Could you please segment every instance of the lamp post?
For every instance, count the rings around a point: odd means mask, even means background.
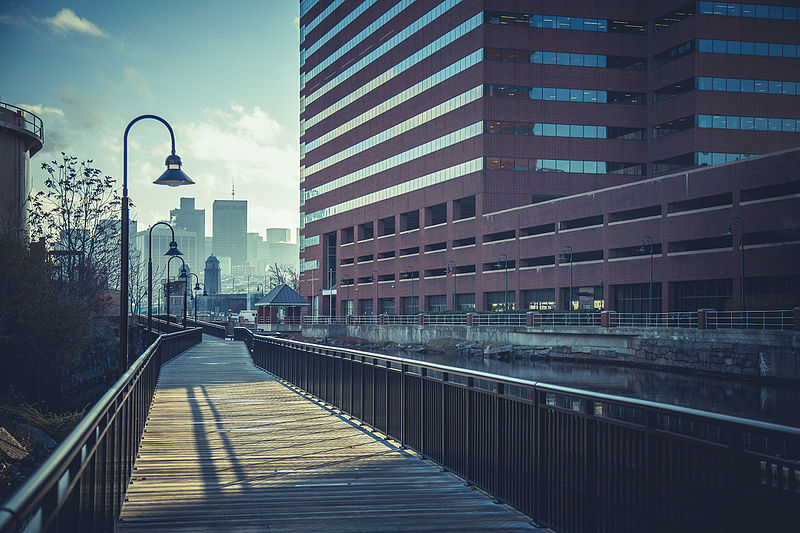
[[[414,289],[413,280],[414,282],[413,273],[413,269],[411,266],[407,266],[406,269],[406,275],[411,281],[411,296],[410,305],[414,306],[413,305],[414,301]],[[418,309],[419,311],[419,307],[418,305]]]
[[[378,315],[380,314],[379,286],[378,271],[374,270],[372,273],[372,278],[376,285],[376,299],[375,314]]]
[[[650,264],[649,285],[649,310],[647,322],[649,326],[650,315],[652,315],[653,311],[653,240],[651,236],[647,235],[643,238],[642,244],[639,250],[640,253],[644,253],[646,251],[645,246],[649,245]]]
[[[730,236],[733,244],[733,237],[739,235],[740,261],[740,281],[741,299],[742,311],[746,311],[745,298],[744,268],[743,241],[743,221],[741,217],[737,216],[734,216],[729,219],[728,229],[724,236]],[[735,225],[738,225],[738,234],[733,231]]]
[[[171,294],[170,285],[170,271],[171,261],[176,258],[181,260],[182,266],[181,275],[178,276],[178,278],[186,278],[185,269],[185,262],[181,256],[176,255],[169,258],[167,265],[166,280],[167,278],[167,322],[169,323],[171,319],[170,308],[170,298]]]
[[[453,279],[453,310],[456,311],[457,309],[457,305],[456,300],[457,296],[456,287],[456,264],[454,260],[449,260],[445,272],[448,273],[452,273]]]
[[[127,125],[124,133],[123,150],[123,185],[121,197],[121,239],[120,320],[119,369],[120,376],[127,370],[128,362],[128,309],[129,263],[129,203],[127,181],[127,142],[129,131],[134,124],[144,119],[153,119],[162,123],[169,130],[171,141],[171,153],[166,159],[167,170],[154,182],[155,184],[172,186],[187,185],[195,183],[181,170],[181,158],[175,154],[175,140],[172,128],[163,118],[150,114],[138,116]]]
[[[152,334],[152,232],[155,227],[159,225],[165,225],[172,231],[172,239],[169,245],[169,249],[164,255],[170,256],[183,255],[178,249],[175,239],[173,226],[163,221],[154,224],[149,228],[148,237],[148,296],[148,321],[147,325],[149,334]]]
[[[206,296],[205,284],[199,282],[199,277],[194,273],[190,273],[189,276],[194,276],[196,280],[196,283],[193,289],[194,295],[193,293],[194,307],[194,318],[195,324],[197,321],[197,305],[198,295],[195,293],[200,290],[200,285],[203,285],[203,296]],[[187,281],[188,284],[188,278]]]
[[[498,258],[498,262],[496,266],[499,268],[504,265],[505,271],[505,279],[504,300],[504,304],[503,311],[506,312],[507,310],[507,271],[508,273],[507,267],[508,259],[506,254],[501,253]],[[501,262],[503,263],[501,266]]]
[[[569,297],[568,310],[571,311],[572,309],[572,304],[573,296],[572,298],[573,286],[572,268],[573,258],[573,250],[571,246],[567,245],[562,248],[562,253],[560,257],[559,256],[559,261],[563,261],[567,259],[567,253],[569,256],[570,271],[569,293]]]

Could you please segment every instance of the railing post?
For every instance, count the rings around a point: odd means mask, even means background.
[[[472,464],[471,460],[472,446],[472,425],[471,421],[472,415],[471,403],[472,395],[472,391],[474,383],[474,378],[467,376],[466,401],[465,423],[466,429],[465,435],[466,439],[466,467],[465,478],[468,485],[472,485]]]
[[[697,329],[716,329],[717,325],[716,323],[715,310],[711,309],[699,309],[697,313]]]
[[[419,314],[417,317],[417,322],[419,326],[425,325],[426,321],[425,322],[426,317],[427,316],[423,314]]]
[[[405,364],[401,364],[401,376],[400,399],[400,416],[401,420],[400,439],[401,447],[405,449],[406,431],[406,418],[405,414],[406,392],[406,373],[409,366]]]
[[[614,315],[617,313],[614,311],[609,311],[603,310],[605,311],[601,311],[601,327],[609,328],[611,327],[615,327],[618,325]]]
[[[502,420],[503,418],[503,405],[504,383],[497,383],[497,390],[495,398],[495,455],[494,459],[495,467],[495,491],[496,496],[495,503],[502,503],[501,485],[502,481],[501,465],[503,460],[502,448],[504,444],[503,433],[504,429]]]
[[[477,326],[478,324],[478,314],[476,313],[468,313],[467,316],[467,325],[470,326]]]

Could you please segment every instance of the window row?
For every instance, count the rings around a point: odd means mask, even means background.
[[[737,116],[711,115],[699,114],[696,117],[696,127],[701,128],[768,131],[785,132],[800,132],[800,119],[788,118],[776,118]]]
[[[311,103],[375,61],[423,28],[432,23],[450,9],[461,2],[461,0],[444,0],[443,2],[408,26],[394,35],[346,68],[340,73],[309,94],[305,98],[301,98],[301,113],[305,108],[305,106]],[[387,13],[394,13],[397,8],[404,9],[414,1],[412,0],[402,0]],[[338,59],[340,50],[328,57]],[[413,56],[406,59],[405,61],[412,61]],[[422,49],[417,54],[426,54]],[[304,86],[301,80],[301,90]],[[377,21],[367,28],[371,28]],[[479,15],[472,17],[478,19]],[[327,59],[322,63],[328,63]],[[382,22],[381,27],[385,27]],[[426,53],[430,55],[431,51]]]
[[[412,67],[442,48],[476,28],[480,26],[481,14],[477,14],[447,33],[385,71],[376,77],[361,85],[346,96],[327,106],[318,113],[308,118],[301,124],[301,128],[310,127],[345,107],[389,80]],[[301,114],[305,109],[305,105],[309,104],[320,96],[316,93],[307,99],[301,99]],[[327,86],[338,78],[334,78],[321,89],[327,91],[336,85]],[[478,51],[480,55],[479,62],[482,57],[482,48]]]
[[[625,91],[615,91],[580,89],[552,88],[509,85],[487,84],[484,89],[487,97],[526,98],[536,100],[595,103],[606,103],[636,105],[643,105],[645,101],[645,94],[641,93]]]
[[[644,128],[584,125],[509,122],[505,121],[485,121],[485,132],[491,134],[503,134],[512,135],[581,138],[592,138],[622,140],[644,140],[647,136]]]
[[[621,33],[647,34],[647,22],[577,17],[519,13],[501,12],[486,12],[486,23],[500,25],[520,25],[535,28],[546,28],[568,30]]]
[[[367,122],[447,80],[480,62],[483,56],[483,50],[479,49],[443,69],[386,100],[381,101],[378,105],[307,143],[301,143],[301,157],[312,150]],[[362,96],[386,80],[379,77],[362,86],[350,95]],[[329,116],[326,112],[311,118],[315,119],[322,115]],[[333,105],[335,106],[349,99],[345,98]],[[316,123],[316,119],[313,123],[309,121],[308,127]],[[375,82],[375,86],[371,85]]]
[[[369,38],[372,34],[380,29],[391,20],[400,14],[406,8],[413,3],[413,0],[399,0],[395,5],[349,40],[340,46],[317,65],[307,72],[301,74],[301,90],[305,87],[305,83],[321,72],[359,44]]]
[[[699,90],[751,93],[770,94],[800,95],[800,82],[771,80],[738,79],[734,78],[704,77],[698,77],[696,85]]]
[[[307,214],[301,211],[300,223],[302,229],[306,224],[368,205],[399,196],[440,183],[465,176],[483,169],[483,158],[481,157],[444,169],[392,186]]]
[[[688,41],[654,55],[653,64],[654,68],[676,60],[689,54],[695,51],[694,41]]]
[[[374,4],[378,0],[364,0],[356,9],[352,10],[333,27],[321,37],[314,42],[310,47],[306,48],[301,47],[300,52],[300,66],[303,66],[306,58],[312,54],[348,25],[363,12]],[[335,0],[307,25],[300,27],[300,42],[303,43],[306,35],[310,32],[329,15],[342,4],[345,0]]]
[[[486,60],[497,61],[527,63],[570,66],[602,68],[611,68],[635,70],[645,70],[647,65],[647,59],[643,57],[620,56],[589,54],[562,52],[534,51],[500,48],[485,48]]]
[[[616,162],[573,160],[513,158],[506,158],[487,156],[485,164],[487,170],[507,170],[541,172],[553,172],[599,174],[644,175],[644,164],[632,162]]]
[[[700,1],[698,2],[690,2],[662,16],[655,19],[654,24],[655,31],[661,30],[696,14],[706,15],[772,19],[777,20],[800,20],[800,10],[796,7],[761,5],[748,3]]]
[[[480,99],[483,91],[481,85],[437,105],[404,121],[378,133],[307,167],[301,169],[301,179],[304,179],[310,175],[337,163],[420,126],[454,110]]]
[[[735,55],[748,55],[793,58],[798,57],[798,49],[800,45],[794,44],[757,42],[726,40],[697,39],[697,51],[702,52]]]
[[[757,154],[729,153],[708,152],[693,152],[653,162],[653,173],[655,174],[674,171],[693,166],[708,166],[721,164],[740,160],[756,156]]]
[[[478,122],[471,125],[400,153],[381,161],[340,177],[304,192],[304,196],[301,197],[301,205],[305,203],[305,200],[350,184],[406,163],[410,161],[463,142],[482,133],[482,124]]]

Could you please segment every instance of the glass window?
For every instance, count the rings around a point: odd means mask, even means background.
[[[745,80],[741,80],[741,86],[740,91],[743,92],[747,92],[751,93],[754,92],[755,88],[755,81],[753,80],[749,80],[743,79]]]
[[[579,54],[575,53],[577,54],[570,54],[570,65],[573,66],[584,66],[584,56],[583,54]]]
[[[698,14],[713,14],[713,2],[705,1],[699,1],[698,4]]]
[[[591,57],[597,60],[597,66],[601,68],[606,68],[607,64],[607,57],[604,55],[591,55],[587,57]],[[587,66],[593,66],[595,65],[591,65],[587,64]]]
[[[712,120],[710,115],[705,115],[699,114],[701,115],[697,115],[697,127],[702,128],[712,128]]]
[[[727,2],[714,2],[714,9],[713,14],[716,15],[725,15],[727,10]]]
[[[701,52],[712,52],[713,48],[712,45],[712,41],[708,39],[699,39],[698,42],[698,50]]]
[[[783,15],[784,20],[797,20],[798,14],[798,8],[792,7],[784,7],[783,10],[784,10]]]
[[[526,123],[514,123],[514,135],[531,135],[531,128],[530,124]]]
[[[495,170],[500,168],[500,159],[495,157],[487,157],[486,166],[487,169],[491,170]]]
[[[792,82],[784,81],[783,84],[783,94],[787,94],[792,95],[797,93],[797,88],[798,84],[796,82]]]
[[[598,138],[607,138],[607,127],[605,126],[598,126],[597,129],[597,134]]]
[[[557,53],[555,52],[542,52],[542,60],[543,64],[547,64],[552,65],[557,63]]]
[[[582,161],[570,161],[570,172],[577,173],[583,173],[584,169],[584,162]]]
[[[768,56],[769,54],[769,44],[767,43],[755,43],[755,55],[760,56]]]
[[[501,122],[500,133],[503,134],[508,134],[513,135],[514,131],[514,127],[512,122],[511,122],[503,121],[505,122]]]
[[[738,116],[728,116],[726,122],[726,128],[729,129],[733,129],[737,130],[740,129],[740,117]]]
[[[529,165],[528,161],[529,161],[527,158],[523,159],[518,158],[513,161],[515,161],[514,166],[514,170],[527,171],[529,168],[528,164]]]
[[[556,135],[559,137],[569,137],[570,129],[568,125],[560,124],[559,123],[556,127]]]
[[[740,80],[738,79],[727,79],[726,82],[726,91],[731,92],[740,92]]]
[[[552,16],[544,15],[542,17],[542,26],[540,27],[547,28],[556,28],[556,17]]]
[[[570,17],[566,17],[561,16],[557,17],[557,28],[560,29],[570,29],[571,24]]]
[[[599,56],[592,54],[587,54],[583,56],[583,62],[584,66],[589,67],[598,67],[598,57],[605,57],[603,56]]]
[[[588,125],[583,127],[583,133],[584,137],[589,138],[597,138],[597,126],[590,126]]]
[[[563,52],[559,52],[561,53],[556,53],[556,63],[559,65],[565,65],[565,66],[570,64],[570,54]]]
[[[583,172],[586,173],[593,174],[597,173],[597,163],[593,161],[584,161],[584,167]]]
[[[754,92],[766,94],[769,90],[769,85],[767,81],[763,80],[755,80],[755,88]]]
[[[712,78],[708,77],[697,77],[697,86],[699,90],[712,90]]]
[[[795,126],[796,121],[793,119],[784,119],[783,122],[782,127],[782,131],[787,132],[794,132],[796,131]]]
[[[739,17],[741,14],[741,5],[737,3],[729,2],[728,5],[727,16],[732,16]]]
[[[741,45],[741,54],[744,55],[755,55],[755,43],[751,42],[742,42]]]
[[[581,125],[570,125],[569,130],[569,136],[575,138],[580,138],[584,137],[583,133],[584,127]]]
[[[581,102],[586,101],[584,98],[584,91],[580,89],[570,89],[570,101],[577,102]]]
[[[530,63],[541,64],[542,60],[543,52],[539,51],[535,51],[530,57]]]
[[[596,170],[595,173],[598,174],[606,174],[607,172],[607,167],[606,162],[596,161],[598,162],[594,162],[596,166]]]
[[[712,158],[710,153],[706,152],[698,152],[696,155],[698,165],[710,165],[712,161]]]
[[[754,117],[741,117],[741,129],[744,130],[753,130],[754,128],[754,124],[755,122]]]
[[[741,4],[741,8],[742,16],[743,17],[753,18],[755,15],[755,8],[754,4]]]
[[[727,41],[727,53],[733,55],[740,55],[741,51],[741,41]]]
[[[773,57],[781,57],[782,55],[782,51],[783,47],[782,44],[778,43],[770,43],[769,46],[769,55]]]
[[[487,121],[486,124],[486,130],[488,133],[495,134],[500,132],[500,122],[498,121]]]
[[[541,136],[542,134],[543,125],[540,123],[535,123],[533,129],[533,134],[537,136]]]
[[[727,47],[727,42],[723,40],[713,40],[713,52],[716,53],[726,53]]]
[[[772,94],[782,94],[783,88],[783,83],[780,81],[769,81],[769,93]]]
[[[712,164],[714,165],[721,164],[726,162],[726,158],[724,153],[713,153],[712,156]]]
[[[557,92],[555,88],[542,88],[542,93],[544,101],[545,100],[556,100],[557,94]]]
[[[761,5],[757,5],[756,8],[756,17],[759,18],[769,18],[769,6]]]
[[[765,131],[768,129],[768,122],[766,118],[760,117],[755,117],[754,120],[755,126],[754,130]]]
[[[774,19],[783,19],[783,7],[781,6],[770,6],[769,9],[770,11],[769,18]]]
[[[796,45],[790,44],[785,44],[783,45],[783,49],[782,56],[784,57],[791,58],[795,58],[796,56]]]
[[[556,166],[557,170],[564,172],[569,172],[570,167],[570,163],[569,160],[557,160],[556,162]]]
[[[556,134],[556,125],[554,124],[543,124],[543,135],[546,136],[555,136]]]
[[[570,28],[573,30],[583,30],[584,23],[584,19],[580,17],[571,17],[571,23]]]
[[[542,15],[534,15],[530,18],[529,23],[531,27],[534,27],[541,28],[542,26]]]
[[[561,101],[569,101],[570,99],[570,91],[569,89],[557,88],[556,91],[556,100]]]
[[[716,91],[724,91],[726,86],[726,82],[725,78],[713,78],[713,90]]]
[[[730,162],[739,160],[741,156],[741,154],[729,153],[730,154],[725,154],[726,158],[726,162]]]
[[[781,126],[782,120],[779,118],[769,118],[768,123],[768,127],[769,131],[781,131]]]
[[[715,128],[719,129],[723,129],[725,128],[726,120],[726,116],[714,115],[712,118],[712,127]]]
[[[544,97],[542,93],[543,89],[540,87],[533,87],[529,92],[529,98],[535,100],[540,100]]]
[[[596,31],[601,32],[606,32],[607,30],[607,21],[604,19],[595,19],[596,24],[597,28]]]

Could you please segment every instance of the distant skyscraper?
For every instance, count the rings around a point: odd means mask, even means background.
[[[217,256],[230,257],[232,266],[241,265],[247,260],[247,244],[246,240],[247,224],[247,200],[215,200],[213,204],[213,253]]]
[[[209,256],[205,262],[205,287],[208,295],[219,294],[221,287],[221,277],[220,264],[217,258],[213,254]]]
[[[191,257],[185,257],[185,260],[190,264],[194,271],[200,271],[206,257],[205,252],[205,210],[195,209],[195,198],[180,198],[180,208],[171,210],[170,215],[173,227],[196,233],[196,253]]]

